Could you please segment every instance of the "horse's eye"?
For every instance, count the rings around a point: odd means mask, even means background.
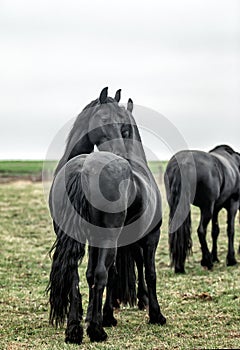
[[[122,131],[122,137],[125,138],[129,138],[130,134],[129,130],[124,130],[126,131]]]

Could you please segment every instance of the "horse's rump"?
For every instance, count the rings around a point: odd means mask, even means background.
[[[132,189],[132,176],[131,169],[128,162],[120,157],[108,152],[98,152],[88,155],[81,155],[73,158],[65,164],[58,173],[55,178],[51,189],[49,202],[51,214],[54,221],[61,229],[64,232],[76,240],[83,242],[87,239],[90,245],[100,247],[108,247],[117,245],[117,239],[123,227],[126,216],[127,209],[134,193]]]

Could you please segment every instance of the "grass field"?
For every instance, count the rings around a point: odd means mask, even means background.
[[[46,172],[46,170],[50,170],[54,169],[56,165],[56,161],[45,161],[45,162],[38,160],[34,160],[30,161],[28,160],[24,161],[20,160],[0,160],[0,178],[30,179],[41,179],[43,168]],[[154,174],[158,174],[160,170],[162,172],[165,170],[167,162],[165,161],[159,162],[161,161],[149,161],[149,165],[151,169]]]
[[[34,183],[22,181],[0,185],[0,272],[1,276],[0,295],[0,350],[32,349],[113,349],[194,349],[239,348],[240,340],[240,266],[226,268],[225,261],[227,249],[226,226],[226,216],[224,211],[220,214],[221,226],[221,231],[219,239],[219,257],[221,262],[214,266],[213,271],[204,271],[200,265],[200,251],[196,231],[198,219],[198,211],[195,207],[192,213],[193,227],[193,255],[189,259],[186,265],[187,274],[183,276],[175,276],[169,267],[167,235],[167,210],[165,206],[161,238],[158,249],[156,261],[157,271],[157,291],[162,311],[167,318],[167,325],[163,327],[147,324],[148,318],[146,312],[140,311],[135,308],[123,308],[115,314],[119,324],[114,328],[106,330],[110,338],[103,344],[91,343],[85,333],[84,341],[81,346],[68,345],[64,344],[64,329],[54,329],[48,325],[48,300],[44,292],[47,284],[50,267],[50,261],[48,251],[55,239],[41,183]],[[85,276],[86,260],[85,258],[80,270],[84,308],[86,311],[88,292]],[[236,238],[235,246],[237,250],[240,235],[239,226],[236,221]]]
[[[20,160],[2,160],[0,163],[0,179],[7,180],[9,179],[12,180],[24,179],[29,180],[38,181],[42,179],[42,173],[43,169],[46,171],[52,171],[56,165],[56,161],[45,161],[45,162],[38,160],[33,160],[29,161],[29,160],[24,161]]]
[[[27,160],[28,161],[16,161],[18,160],[12,161],[7,160],[5,161],[0,161],[0,174],[3,175],[7,176],[12,175],[19,175],[32,174],[36,174],[41,173],[42,169],[42,166],[43,162],[41,161],[34,161],[36,160],[31,161]]]
[[[45,162],[38,160],[31,160],[33,161],[25,160],[27,161],[17,160],[12,161],[10,160],[1,160],[0,163],[0,175],[14,175],[37,174],[41,172],[42,172],[43,164]],[[153,173],[157,173],[158,172],[160,167],[163,171],[166,167],[167,161],[149,161],[149,165]],[[55,162],[49,162],[49,161],[46,163],[55,164]]]

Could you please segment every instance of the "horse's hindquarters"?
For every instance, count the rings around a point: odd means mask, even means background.
[[[84,162],[82,170],[82,187],[85,195],[91,206],[92,206],[102,212],[107,213],[116,213],[125,212],[134,194],[134,187],[132,179],[132,172],[128,161],[110,152],[97,152],[89,155]]]
[[[124,224],[126,217],[127,209],[131,204],[135,197],[135,188],[132,179],[132,172],[129,163],[124,159],[108,152],[97,152],[89,155],[83,155],[75,157],[68,162],[55,177],[50,196],[50,204],[52,217],[56,224],[67,234],[77,240],[83,242],[87,239],[92,246],[104,248],[109,248],[116,247],[118,238]]]

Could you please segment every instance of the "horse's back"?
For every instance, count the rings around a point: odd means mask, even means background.
[[[220,196],[221,178],[217,162],[210,154],[202,151],[192,151],[188,150],[186,151],[180,151],[173,156],[169,162],[166,170],[165,181],[169,184],[167,188],[171,189],[171,184],[176,177],[180,177],[182,183],[190,192],[191,203],[200,207],[216,200]]]

